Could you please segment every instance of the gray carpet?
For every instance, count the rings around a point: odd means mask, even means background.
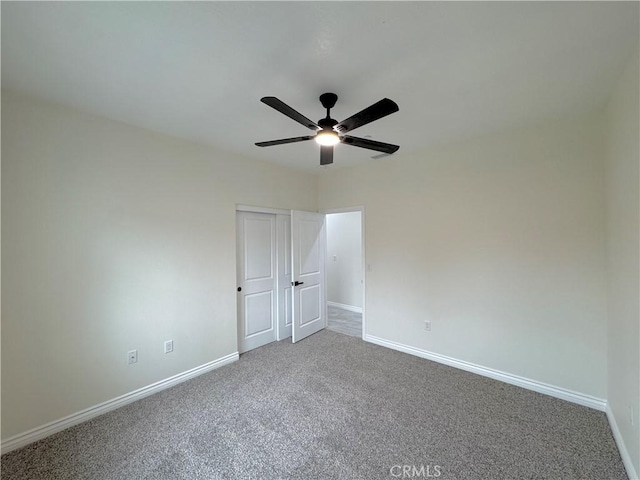
[[[405,465],[426,477],[440,471],[439,479],[626,479],[623,466],[603,413],[364,342],[356,338],[324,330],[293,346],[289,341],[274,343],[242,355],[239,361],[3,456],[2,479],[394,479]]]
[[[327,329],[341,333],[362,338],[362,314],[349,311],[335,306],[329,305],[327,309],[328,310]]]

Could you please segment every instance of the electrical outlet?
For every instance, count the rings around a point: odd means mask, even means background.
[[[167,354],[173,352],[174,349],[173,340],[169,340],[164,342],[164,350],[165,354]]]
[[[132,350],[128,352],[128,364],[132,364],[137,363],[138,359],[138,355],[137,350]]]
[[[425,321],[424,324],[425,330],[427,331],[431,331],[431,321]]]

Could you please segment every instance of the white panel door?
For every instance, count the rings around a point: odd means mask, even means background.
[[[292,322],[292,342],[296,342],[326,327],[326,297],[325,274],[325,247],[326,243],[325,220],[324,214],[298,211],[292,211],[291,220],[292,244],[293,295]]]
[[[279,341],[288,338],[292,336],[292,293],[293,289],[292,285],[291,256],[291,219],[290,215],[278,214],[276,219],[277,231],[278,267],[278,319],[277,340]]]
[[[277,296],[276,287],[277,275],[276,252],[276,216],[271,214],[244,212],[237,212],[237,243],[238,259],[237,263],[238,299],[238,346],[240,354],[276,340]]]

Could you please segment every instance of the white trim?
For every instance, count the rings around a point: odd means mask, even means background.
[[[613,436],[619,451],[628,476],[630,480],[638,480],[639,478],[637,472],[636,472],[620,431],[617,424],[614,414],[609,404],[607,404],[605,412],[611,428]]]
[[[345,213],[356,212],[360,212],[364,213],[364,206],[352,206],[354,207],[349,207],[330,209],[324,210],[319,213],[330,214]]]
[[[605,411],[607,404],[606,400],[545,383],[478,365],[439,354],[369,335],[365,335],[365,341],[413,355],[467,371],[544,394],[601,411]]]
[[[267,207],[263,207],[243,205],[238,204],[236,207],[236,211],[242,211],[256,213],[263,213],[280,215],[284,215],[291,216],[291,210],[278,209]]]
[[[353,306],[330,301],[327,301],[327,305],[330,306],[357,313],[362,313],[362,307]]]
[[[240,355],[236,352],[160,381],[83,410],[9,438],[1,442],[1,453],[3,454],[44,438],[61,431],[138,400],[210,371],[238,360]]]

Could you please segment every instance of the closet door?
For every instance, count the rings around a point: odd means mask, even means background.
[[[276,219],[277,231],[278,265],[278,327],[277,340],[280,341],[292,336],[292,296],[293,288],[291,284],[292,280],[291,257],[291,219],[290,215],[286,215],[278,214]]]
[[[325,268],[326,235],[324,214],[299,211],[292,211],[291,218],[292,246],[293,296],[292,342],[296,342],[326,327],[326,301]]]
[[[238,327],[238,346],[240,354],[276,340],[277,302],[277,283],[276,216],[272,214],[245,212],[237,212],[237,241]]]

